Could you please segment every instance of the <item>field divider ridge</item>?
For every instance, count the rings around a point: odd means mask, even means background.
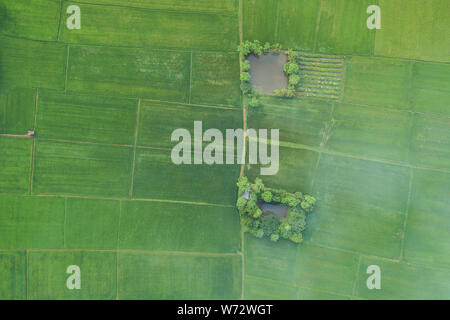
[[[132,6],[128,6],[120,4],[110,4],[92,3],[88,1],[70,0],[71,2],[88,5],[96,6],[111,7],[115,7],[133,9],[142,11],[157,12],[179,13],[184,14],[205,14],[209,15],[232,16],[236,16],[236,13],[232,12],[202,11],[197,11],[169,9],[148,8],[144,7]],[[65,1],[67,0],[62,0]]]
[[[411,204],[411,200],[412,186],[414,178],[414,172],[413,168],[410,168],[410,177],[408,193],[406,206],[405,211],[403,226],[402,232],[401,245],[399,259],[401,261],[405,261],[404,256],[405,236],[406,235],[407,223],[408,216]]]
[[[32,143],[31,162],[30,175],[29,192],[32,196],[33,186],[34,164],[35,160],[35,153],[36,137],[32,137],[33,140]],[[36,88],[35,99],[34,119],[33,126],[33,130],[36,131],[37,127],[37,116],[38,108],[39,90],[40,89]]]
[[[135,163],[136,155],[137,143],[139,131],[140,111],[141,103],[141,99],[138,99],[138,103],[137,107],[136,118],[135,131],[134,138],[133,155],[131,167],[131,179],[129,193],[130,200],[133,196],[134,173],[135,169]]]

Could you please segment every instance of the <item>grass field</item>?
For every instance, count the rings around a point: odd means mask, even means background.
[[[195,0],[85,0],[0,0],[0,275],[0,299],[448,299],[450,295],[449,224],[450,152],[450,73],[448,1],[444,0]],[[171,133],[179,127],[192,131],[194,121],[203,120],[203,129],[216,128],[223,132],[234,128],[280,129],[280,169],[276,175],[262,177],[267,186],[313,194],[318,200],[316,210],[310,214],[302,245],[282,240],[278,244],[241,233],[239,217],[234,207],[237,197],[236,180],[240,173],[240,165],[174,165],[171,160]],[[340,70],[332,75],[337,92],[299,96],[291,100],[262,95],[260,109],[247,108],[241,97],[239,56],[235,50],[241,40],[279,42],[283,47],[302,51],[303,86],[311,85],[311,76],[337,61]],[[367,30],[367,5],[376,3],[381,7],[382,29]],[[66,286],[68,265],[81,267],[81,290],[69,290]],[[381,267],[381,290],[369,290],[366,285],[368,265]],[[81,30],[68,30],[66,8],[77,4],[81,10]],[[252,179],[259,175],[260,165],[244,165],[244,173]],[[27,137],[27,130],[35,130],[35,138]]]

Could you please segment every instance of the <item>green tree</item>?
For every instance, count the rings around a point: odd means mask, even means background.
[[[240,192],[244,193],[245,192],[250,190],[250,184],[248,178],[245,176],[243,176],[238,178],[237,187],[239,188]]]
[[[279,235],[278,233],[274,233],[270,236],[270,240],[274,242],[277,242],[278,241],[280,236]]]
[[[241,67],[243,72],[246,72],[250,70],[251,66],[249,61],[247,60],[243,60],[242,63]]]
[[[247,72],[242,72],[240,76],[240,80],[244,82],[249,82],[251,78],[250,74]]]
[[[296,86],[300,81],[300,76],[296,74],[292,74],[291,76],[290,74],[289,81],[289,85]]]
[[[289,62],[286,63],[283,68],[284,72],[288,75],[297,74],[299,71],[299,65],[298,67],[297,63],[289,61]]]
[[[289,238],[290,240],[296,243],[301,243],[303,240],[302,234],[300,233],[294,234],[294,233],[289,236]]]
[[[274,45],[273,43],[271,50],[276,53],[281,52],[282,48],[281,44],[277,43],[275,43]]]
[[[264,185],[262,179],[258,178],[257,177],[252,185],[251,183],[251,187],[253,191],[257,194],[260,194],[263,190],[264,189]]]
[[[263,192],[261,196],[263,200],[267,203],[271,202],[272,200],[272,193],[269,191],[267,190]]]
[[[299,212],[295,210],[290,210],[287,215],[287,222],[289,225],[293,233],[299,233],[303,232],[306,226],[306,217],[303,211]]]
[[[247,200],[241,197],[239,197],[236,203],[236,206],[238,210],[241,214],[245,211],[245,208],[247,204]]]
[[[262,214],[262,212],[260,208],[258,208],[254,211],[253,216],[253,218],[258,219]]]
[[[273,233],[277,232],[280,225],[280,221],[275,215],[271,214],[267,215],[262,218],[262,229],[264,230],[264,234],[268,236],[272,235]]]
[[[288,221],[284,220],[281,223],[279,228],[280,234],[284,239],[287,239],[291,233],[291,229],[292,229]]]
[[[260,106],[260,102],[258,98],[256,96],[252,96],[248,101],[248,105],[251,107],[255,108]]]

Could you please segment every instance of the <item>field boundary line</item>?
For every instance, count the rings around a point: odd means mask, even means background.
[[[82,251],[93,252],[107,252],[114,253],[117,251],[121,253],[125,253],[129,252],[133,253],[162,254],[184,255],[213,256],[221,257],[232,256],[238,257],[242,255],[241,253],[224,253],[202,252],[175,251],[153,250],[122,249],[91,249],[87,248],[83,249],[79,248],[0,248],[0,251],[27,251],[31,252],[48,251],[56,252],[59,251],[71,251],[78,252]],[[414,263],[383,257],[367,254],[350,250],[325,246],[307,241],[303,242],[315,246],[338,251],[350,253],[354,254],[356,256],[360,255],[362,257],[370,258],[392,263],[396,263],[409,266],[441,271],[446,272],[450,272],[450,267],[436,266]]]
[[[189,76],[189,80],[188,103],[189,104],[191,103],[191,99],[192,85],[192,74],[193,56],[193,52],[191,49],[190,55],[190,59]]]
[[[21,36],[17,36],[6,34],[0,34],[0,38],[5,37],[15,39],[45,43],[49,43],[65,45],[70,45],[73,47],[96,47],[115,48],[138,49],[145,49],[151,51],[176,52],[181,53],[181,52],[188,53],[192,51],[194,52],[213,53],[221,53],[236,54],[236,50],[232,48],[228,49],[206,49],[198,48],[200,49],[178,48],[176,47],[156,48],[152,46],[127,46],[114,44],[114,45],[95,44],[79,43],[59,41],[49,40],[44,40],[29,38]],[[378,55],[372,56],[368,54],[358,54],[354,55],[350,54],[342,54],[339,56],[346,57],[356,57],[379,58],[394,60],[409,61],[449,65],[450,61],[423,60],[419,59],[397,57],[393,57]],[[302,52],[322,54],[326,54],[330,55],[330,53],[325,52],[321,52],[309,51],[303,50]]]
[[[279,29],[279,25],[280,7],[280,1],[276,1],[276,10],[275,20],[274,37],[274,41],[272,42],[278,43]]]
[[[411,204],[411,200],[412,188],[414,177],[414,172],[413,168],[410,168],[410,177],[408,193],[407,202],[405,210],[404,220],[402,234],[400,251],[399,260],[401,261],[405,261],[404,253],[405,239],[406,232],[407,226],[407,221]]]
[[[66,62],[65,75],[64,92],[67,93],[68,76],[69,70],[69,66],[70,48],[70,44],[67,44],[67,53]]]
[[[314,38],[314,42],[312,50],[313,53],[317,53],[317,46],[319,31],[320,27],[319,29],[321,19],[322,3],[322,1],[319,1],[319,2],[316,21],[316,25]]]
[[[157,12],[179,13],[184,14],[202,14],[213,15],[228,16],[235,17],[237,13],[233,12],[223,12],[201,11],[190,11],[186,10],[164,9],[150,8],[131,6],[127,6],[119,4],[108,4],[92,3],[87,1],[71,0],[72,2],[76,3],[89,5],[96,6],[111,7],[115,7],[133,9],[144,11]]]
[[[247,116],[245,98],[240,89],[240,95],[242,107],[243,127],[243,133],[244,131],[243,139],[244,139],[243,143],[242,158],[239,177],[244,176],[245,170],[246,147],[247,123]],[[241,250],[241,295],[240,299],[243,300],[245,299],[245,237],[243,229],[241,222],[240,222]],[[244,43],[243,42],[243,0],[239,0],[239,12],[238,16],[239,38],[240,44]],[[240,75],[242,72],[242,57],[240,52],[239,54],[239,65]]]
[[[361,254],[359,254],[358,258],[357,267],[355,275],[355,277],[352,288],[352,296],[356,296],[356,292],[357,286],[359,282],[359,275],[361,263]]]
[[[24,134],[0,134],[0,136],[5,137],[23,138],[31,138],[28,135]]]
[[[134,148],[134,145],[119,144],[99,142],[90,141],[72,140],[61,139],[51,138],[45,138],[42,137],[38,138],[34,138],[41,141],[48,141],[68,143],[81,144],[85,144],[98,145],[114,147],[133,148]],[[151,149],[168,151],[172,151],[172,148],[166,147],[147,146],[143,145],[136,145],[137,150],[138,149]],[[17,137],[25,138],[29,136],[26,135],[18,135]],[[16,136],[14,135],[0,134],[0,136]],[[196,152],[191,150],[189,150],[187,152],[194,154]],[[226,155],[230,153],[225,152],[220,155]],[[234,155],[234,151],[233,154],[235,158],[239,157],[235,155]]]
[[[37,138],[37,140],[46,141],[62,142],[69,143],[89,144],[96,145],[110,146],[123,147],[132,148],[133,146],[134,145],[119,144],[109,143],[99,142],[89,141],[73,140],[61,139],[51,138],[47,138],[39,137],[41,138]]]
[[[350,154],[324,149],[321,153],[328,155],[344,157],[359,160],[370,161],[390,165],[417,169],[434,171],[446,173],[450,173],[450,169],[438,168],[428,167],[422,166],[412,165],[406,162],[397,161],[393,160],[364,157],[356,155]],[[319,148],[300,144],[290,143],[281,142],[279,145],[286,148],[306,150],[313,151],[318,153],[321,152]]]
[[[29,277],[28,266],[29,262],[28,255],[28,249],[25,249],[25,256],[26,264],[25,262],[26,267],[25,274],[26,281],[25,294],[25,299],[28,300],[29,291],[28,287]]]
[[[66,252],[70,251],[74,252],[78,252],[82,251],[87,252],[110,253],[138,253],[142,254],[163,255],[170,255],[193,256],[200,256],[215,257],[219,258],[224,257],[239,257],[242,255],[239,253],[226,253],[204,252],[175,251],[166,250],[168,251],[160,250],[151,250],[129,249],[96,249],[66,248],[47,248],[43,249],[39,248],[30,248],[25,250],[32,252],[47,252],[45,251],[54,252]]]
[[[328,122],[326,122],[320,146],[317,150],[318,156],[310,186],[310,194],[312,194],[315,181],[316,177],[318,173],[318,169],[323,151],[327,149],[325,147],[332,132],[333,126],[333,119],[335,107],[335,101],[333,101],[331,105],[330,115],[329,118]]]
[[[388,262],[397,263],[403,264],[415,267],[420,267],[450,272],[450,267],[443,267],[421,264],[417,263],[413,263],[405,261],[400,261],[399,259],[389,258],[369,254],[348,249],[336,247],[329,246],[321,243],[314,242],[310,240],[304,240],[303,243],[322,248],[338,251],[355,255],[360,255],[363,257],[372,258]]]
[[[63,248],[66,248],[66,229],[67,211],[67,205],[68,199],[66,196],[64,199],[64,216],[63,233]]]
[[[60,0],[59,16],[58,27],[56,38],[56,41],[59,41],[60,37],[61,28],[63,12],[64,2],[64,0]]]
[[[376,43],[377,29],[374,29],[373,32],[373,36],[371,50],[371,56],[374,56],[375,55]],[[379,0],[375,0],[375,3],[378,7],[379,5]]]
[[[36,143],[36,137],[32,137],[33,140],[32,143],[31,164],[30,175],[29,192],[31,196],[33,191],[34,162]],[[36,131],[37,127],[37,116],[38,108],[39,90],[40,89],[36,88],[35,99],[35,104],[33,130]]]
[[[159,100],[147,98],[143,98],[140,100],[152,102],[165,103],[177,105],[181,105],[189,107],[199,107],[213,109],[220,109],[233,110],[240,111],[240,108],[237,106],[213,106],[207,105],[197,104],[169,101]],[[134,98],[130,98],[128,99],[132,99]]]
[[[133,196],[134,173],[135,169],[135,164],[137,145],[138,135],[140,115],[141,99],[138,99],[138,103],[137,107],[136,116],[135,130],[134,139],[133,154],[131,170],[131,179],[129,191],[129,198],[131,199]]]
[[[119,252],[120,232],[120,226],[122,213],[123,205],[123,203],[121,199],[119,202],[119,212],[118,227],[117,236],[116,251],[115,249],[116,255],[116,300],[119,300],[119,261],[118,263],[119,257]]]
[[[413,91],[412,93],[413,85],[413,76],[415,61],[410,61],[409,80],[408,88],[407,103],[409,110],[412,110],[412,101]]]
[[[346,77],[348,58],[347,60],[345,56],[343,58],[343,65],[341,71],[341,85],[340,96],[337,100],[342,103],[344,101],[345,87],[345,75]]]
[[[235,208],[235,206],[231,205],[215,203],[197,202],[193,201],[175,200],[166,199],[136,198],[130,199],[126,197],[111,197],[93,196],[81,195],[59,194],[35,194],[32,196],[39,197],[54,197],[65,198],[65,197],[69,198],[90,199],[104,200],[119,201],[132,201],[151,202],[174,203],[178,204],[197,205],[216,207],[231,208]],[[0,195],[23,196],[27,196],[27,194],[21,194],[1,193],[0,191]]]
[[[168,47],[162,47],[156,48],[152,46],[132,46],[118,45],[116,44],[110,45],[95,43],[88,44],[86,43],[79,43],[69,42],[50,40],[43,40],[5,34],[0,34],[0,38],[4,37],[9,38],[43,43],[50,44],[70,45],[73,47],[94,47],[107,48],[144,49],[149,51],[162,52],[166,52],[187,53],[191,52],[216,53],[236,54],[236,50],[232,48],[228,49],[201,49],[203,48],[195,49],[186,48]]]
[[[258,277],[258,276],[249,275],[246,277],[256,280],[269,283],[285,285],[295,289],[306,289],[315,291],[323,293],[332,294],[345,297],[350,298],[353,296],[351,295],[340,293],[333,291],[324,290],[302,285],[294,284],[282,281],[279,281],[271,279]],[[299,297],[298,292],[297,293],[297,299],[299,299]]]

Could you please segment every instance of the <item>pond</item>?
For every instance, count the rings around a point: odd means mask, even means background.
[[[288,78],[283,71],[283,66],[288,62],[288,56],[283,53],[270,53],[258,56],[252,55],[248,56],[247,59],[250,63],[251,68],[249,72],[251,76],[251,85],[254,90],[261,93],[269,94],[273,94],[273,91],[288,87]]]
[[[264,203],[263,201],[258,204],[262,212],[262,216],[265,216],[269,214],[273,214],[280,219],[282,219],[286,218],[287,212],[289,208],[290,207],[279,204]]]

